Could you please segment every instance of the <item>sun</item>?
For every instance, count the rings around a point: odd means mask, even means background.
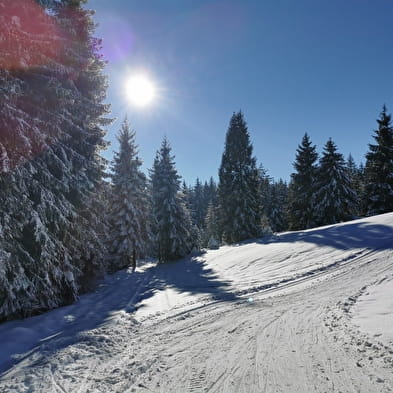
[[[126,91],[126,95],[130,103],[135,106],[140,107],[145,107],[152,103],[154,99],[156,94],[155,87],[153,83],[146,75],[141,74],[137,74],[129,77],[126,83],[125,87]]]

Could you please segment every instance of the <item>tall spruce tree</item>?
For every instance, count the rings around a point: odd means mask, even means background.
[[[119,146],[119,152],[115,154],[113,165],[111,204],[110,215],[109,219],[110,225],[110,245],[109,249],[111,253],[112,261],[111,265],[112,269],[118,269],[126,267],[131,264],[135,271],[137,258],[145,255],[146,249],[150,239],[149,210],[149,202],[147,196],[147,182],[146,177],[140,170],[142,163],[138,156],[137,147],[135,141],[135,131],[132,130],[126,117],[123,122],[118,136]]]
[[[375,132],[374,138],[377,144],[369,144],[369,150],[366,156],[366,165],[365,170],[366,184],[365,189],[367,209],[367,214],[378,214],[393,211],[393,129],[391,119],[391,115],[387,114],[387,109],[384,104],[379,120],[377,118],[378,128]]]
[[[151,181],[152,203],[154,222],[153,229],[154,239],[157,248],[156,252],[160,262],[165,262],[183,257],[189,253],[195,245],[195,240],[193,236],[191,217],[185,203],[184,197],[180,190],[180,177],[177,172],[169,143],[165,137],[158,152],[157,153],[150,173]]]
[[[316,204],[316,213],[318,224],[322,225],[335,223],[353,218],[354,211],[356,208],[356,196],[351,186],[345,161],[342,155],[337,152],[337,147],[330,138],[325,145],[323,154],[320,160],[320,167],[318,173],[317,190],[315,194]]]
[[[257,237],[260,233],[260,217],[258,189],[259,185],[258,170],[256,166],[256,158],[252,156],[253,150],[245,120],[241,111],[231,116],[230,124],[226,136],[225,147],[219,171],[219,179],[218,192],[221,228],[223,235],[223,240],[228,243],[233,243],[250,238]]]
[[[106,80],[102,73],[104,63],[99,54],[100,42],[92,37],[94,26],[90,12],[82,8],[81,1],[46,2],[45,6],[34,1],[14,2],[0,0],[0,23],[4,34],[1,41],[0,80],[2,91],[0,95],[0,148],[1,154],[0,197],[0,283],[0,319],[33,314],[74,300],[91,279],[103,272],[103,255],[105,251],[94,228],[97,216],[92,208],[96,195],[102,184],[103,160],[99,155],[100,149],[105,147],[103,127],[109,122],[105,117],[109,107],[104,104]]]
[[[295,161],[293,165],[296,172],[291,174],[291,182],[289,188],[289,204],[288,208],[289,222],[289,226],[291,230],[297,230],[309,228],[315,226],[314,206],[315,202],[314,197],[317,168],[317,163],[318,156],[315,145],[313,145],[307,133],[303,137],[301,144],[298,146]]]

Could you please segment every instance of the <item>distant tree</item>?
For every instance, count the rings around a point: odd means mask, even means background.
[[[315,196],[316,202],[316,216],[320,225],[331,224],[347,220],[353,217],[354,209],[356,205],[356,196],[351,186],[345,161],[342,155],[337,152],[337,147],[330,138],[325,145],[323,154],[320,160],[320,167],[318,172],[317,190]]]
[[[209,204],[212,203],[216,206],[216,191],[217,187],[216,184],[212,178],[210,178],[209,182],[205,181],[203,185],[198,177],[193,188],[190,189],[188,194],[190,203],[189,205],[192,217],[193,223],[198,231],[200,240],[200,247],[206,247],[209,239],[207,229],[206,217]]]
[[[357,216],[362,215],[362,199],[364,196],[364,168],[362,165],[358,167],[355,162],[351,154],[349,154],[346,164],[347,168],[348,176],[350,183],[350,185],[355,194],[356,198],[354,208],[354,214]]]
[[[118,136],[119,146],[119,152],[115,154],[113,162],[112,191],[110,198],[110,240],[111,266],[113,270],[120,269],[131,265],[134,271],[136,267],[137,258],[144,256],[150,237],[149,214],[149,202],[147,198],[147,181],[145,176],[140,169],[142,162],[139,158],[136,144],[135,143],[135,131],[132,130],[126,117],[123,122]]]
[[[280,232],[286,230],[288,226],[286,214],[286,209],[288,194],[288,187],[286,183],[281,179],[277,182],[272,183],[270,188],[271,196],[271,204],[270,209],[268,214],[270,226],[273,232]]]
[[[207,201],[207,205],[211,202],[216,203],[217,195],[217,185],[213,178],[214,177],[210,177],[209,182],[205,182],[204,186],[204,190],[205,200]]]
[[[267,170],[261,164],[258,169],[259,181],[259,207],[260,211],[262,232],[265,233],[271,233],[272,229],[271,230],[269,219],[272,206],[272,190],[271,188],[273,180],[268,174]]]
[[[217,207],[213,201],[209,203],[205,220],[206,222],[206,228],[205,232],[206,242],[206,246],[211,249],[215,249],[219,247],[221,234],[220,233],[219,221]]]
[[[205,206],[204,191],[203,186],[198,177],[192,190],[191,204],[192,208],[192,216],[195,224],[200,230],[204,230],[204,220],[206,215],[206,211],[207,207]]]
[[[353,186],[354,190],[357,195],[358,199],[358,215],[363,216],[367,215],[367,207],[366,184],[366,178],[365,165],[362,163],[360,163],[357,169],[357,172],[353,179]]]
[[[259,188],[258,170],[256,166],[256,160],[252,153],[253,149],[246,124],[242,112],[233,113],[226,136],[225,147],[219,171],[219,178],[218,193],[221,225],[224,241],[228,243],[234,243],[249,238],[257,237],[260,233]]]
[[[375,132],[374,138],[377,144],[369,144],[369,150],[366,156],[366,165],[365,170],[366,184],[365,189],[367,209],[367,214],[378,214],[393,211],[393,130],[391,120],[391,115],[388,115],[386,106],[384,105],[379,119],[377,119],[378,124],[378,128]]]
[[[315,202],[314,196],[315,190],[315,185],[317,170],[317,163],[318,156],[315,145],[313,146],[307,133],[303,137],[301,144],[298,147],[294,165],[296,172],[292,173],[289,194],[289,203],[288,207],[289,223],[290,229],[295,230],[310,228],[315,226],[314,206]]]
[[[190,214],[187,208],[184,199],[184,195],[180,192],[180,178],[175,167],[174,158],[171,154],[171,148],[166,138],[164,138],[160,149],[157,153],[154,162],[153,167],[150,172],[151,182],[153,213],[155,222],[153,227],[154,239],[157,245],[157,254],[160,262],[165,262],[183,257],[189,253],[194,247],[196,242],[193,238],[193,231]]]

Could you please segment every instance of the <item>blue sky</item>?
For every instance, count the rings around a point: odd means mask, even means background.
[[[330,136],[346,158],[351,152],[357,163],[363,161],[382,105],[386,103],[389,113],[393,111],[393,0],[387,0],[161,0],[89,0],[87,7],[96,10],[95,21],[99,24],[95,35],[103,39],[103,54],[109,63],[105,71],[109,78],[108,101],[112,106],[112,116],[118,118],[108,130],[107,139],[113,143],[104,156],[110,159],[117,148],[115,137],[126,112],[137,135],[137,141],[145,169],[150,167],[165,134],[173,147],[178,173],[189,183],[193,184],[197,176],[202,180],[217,176],[229,120],[233,112],[241,109],[247,122],[256,157],[274,178],[289,179],[297,147],[306,131],[320,152]],[[140,109],[131,106],[125,97],[124,86],[128,76],[141,70],[149,75],[159,88],[159,97],[153,105]]]

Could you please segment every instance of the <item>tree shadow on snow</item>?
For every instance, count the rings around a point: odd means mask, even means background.
[[[180,293],[207,295],[214,300],[227,301],[233,301],[237,300],[236,295],[230,291],[230,283],[219,279],[217,273],[206,265],[206,261],[202,257],[203,253],[198,253],[180,260],[161,264],[149,269],[152,276],[149,282],[149,286],[140,292],[138,302],[139,303],[150,298],[159,291],[168,288]],[[137,309],[144,306],[136,305]],[[171,298],[167,301],[171,304]]]
[[[157,292],[166,288],[171,288],[178,292],[206,295],[216,300],[233,301],[237,298],[229,289],[229,283],[219,279],[216,273],[207,267],[201,253],[180,260],[164,264],[151,264],[138,269],[133,273],[129,270],[124,270],[109,276],[99,286],[96,292],[82,295],[76,303],[55,309],[40,315],[29,318],[7,322],[0,324],[0,378],[6,374],[13,366],[28,357],[35,359],[37,364],[48,361],[53,354],[69,346],[81,341],[85,342],[91,340],[93,345],[101,345],[93,340],[101,339],[90,331],[103,326],[115,316],[125,315],[125,323],[132,323],[132,313],[139,308],[137,304],[154,296]],[[118,314],[122,309],[125,314]]]
[[[302,242],[313,243],[317,245],[333,247],[342,250],[347,250],[357,248],[366,248],[372,250],[386,250],[393,249],[393,228],[380,224],[370,224],[366,222],[356,222],[356,223],[341,225],[335,225],[318,229],[285,233],[264,240],[263,237],[259,243],[286,242],[290,243],[297,242]]]

